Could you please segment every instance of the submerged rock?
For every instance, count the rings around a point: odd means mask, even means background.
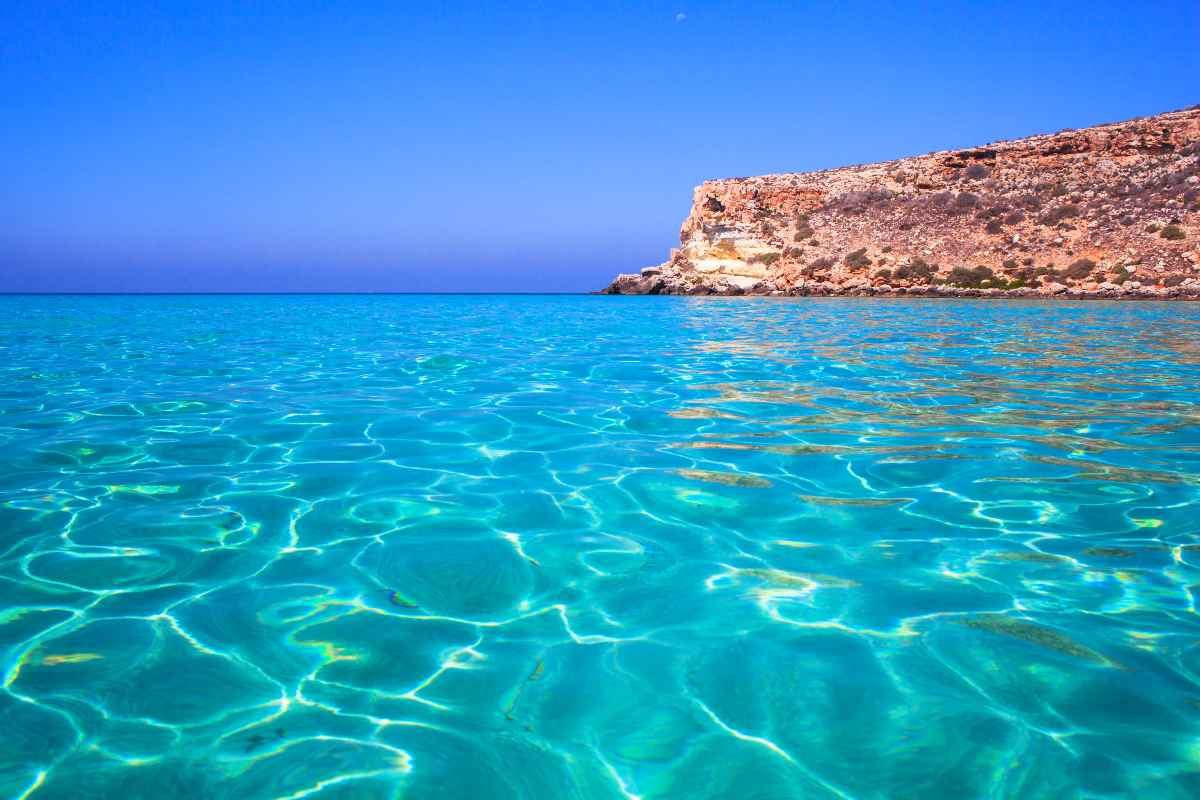
[[[1013,561],[1054,564],[1069,562],[1066,557],[1034,550],[1023,550],[1019,551],[1007,551],[987,553],[985,557],[990,560]]]
[[[960,624],[972,628],[1015,638],[1032,643],[1050,650],[1104,666],[1117,666],[1099,653],[1052,629],[1043,627],[1030,622],[1002,615],[986,615],[961,619]]]
[[[683,477],[695,480],[745,488],[767,488],[773,485],[771,481],[760,476],[740,473],[714,471],[694,469],[679,469],[675,472]]]
[[[1088,547],[1082,551],[1086,555],[1107,558],[1130,558],[1136,555],[1135,551],[1114,547]]]

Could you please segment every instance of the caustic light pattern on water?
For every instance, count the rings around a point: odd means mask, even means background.
[[[1200,305],[569,297],[0,298],[0,796],[40,798],[1035,798],[1200,796],[1200,513]]]

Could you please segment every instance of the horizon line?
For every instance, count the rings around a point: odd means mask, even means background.
[[[522,292],[502,291],[411,291],[401,290],[375,291],[371,290],[355,291],[292,291],[283,290],[279,291],[121,291],[112,292],[92,291],[0,291],[0,296],[238,296],[305,295],[440,295],[565,296],[589,295],[602,294],[597,291],[572,291],[550,292],[526,291]]]

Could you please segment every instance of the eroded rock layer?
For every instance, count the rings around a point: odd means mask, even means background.
[[[692,209],[680,232],[681,245],[664,264],[617,277],[605,292],[629,294],[770,294],[774,295],[917,294],[1113,297],[1200,297],[1200,108],[1146,118],[879,163],[814,172],[707,181],[695,189]]]

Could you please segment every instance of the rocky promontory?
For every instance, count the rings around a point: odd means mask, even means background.
[[[707,181],[695,189],[692,209],[680,232],[681,245],[664,264],[617,277],[604,291],[613,294],[904,295],[1200,298],[1200,106],[1156,116],[874,164],[812,172]]]

